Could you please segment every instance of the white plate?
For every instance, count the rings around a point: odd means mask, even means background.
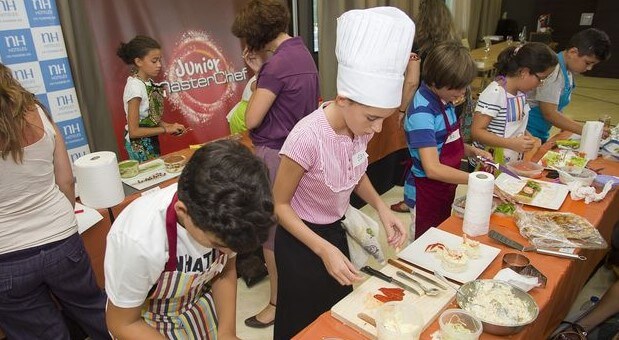
[[[527,179],[518,180],[501,172],[501,174],[495,179],[495,184],[501,189],[511,195],[516,195],[526,184],[526,182],[530,180],[539,183],[542,189],[534,198],[531,202],[525,204],[552,210],[559,210],[569,192],[567,185],[537,180]]]
[[[425,250],[428,245],[439,242],[450,248],[455,249],[459,248],[462,242],[462,237],[450,233],[436,228],[431,228],[399,253],[397,256],[430,271],[436,270],[445,276],[458,282],[463,283],[477,279],[495,258],[500,253],[500,249],[480,243],[480,257],[476,259],[469,259],[468,265],[465,271],[458,273],[448,272],[442,268],[441,260],[433,253],[426,252]]]
[[[552,166],[562,168],[560,167],[568,166],[568,164],[569,160],[573,157],[578,157],[578,150],[570,149],[563,149],[561,148],[557,151],[549,150],[549,151],[545,153],[543,157],[537,163],[543,166],[544,166],[543,162],[542,161],[546,155],[550,152],[555,152],[560,154],[562,158],[560,161],[552,165]],[[584,165],[580,167],[583,168],[587,166],[588,160],[586,160],[584,164]],[[548,166],[545,166],[546,169],[551,169],[549,164]]]
[[[146,162],[139,165],[140,172],[137,176],[130,178],[123,178],[122,182],[138,190],[143,190],[172,178],[179,176],[182,172],[172,173],[166,172],[164,162],[160,158],[152,161]]]

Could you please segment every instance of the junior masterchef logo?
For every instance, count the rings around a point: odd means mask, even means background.
[[[236,72],[231,64],[205,31],[186,31],[172,54],[170,63],[165,67],[165,76],[167,80],[162,83],[170,94],[169,98],[174,108],[179,110],[184,116],[197,123],[208,123],[215,114],[223,112],[235,95],[238,87],[237,83],[247,79],[247,68]]]

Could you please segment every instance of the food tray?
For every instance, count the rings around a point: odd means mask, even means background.
[[[122,182],[132,187],[137,190],[143,190],[175,177],[179,176],[182,172],[172,173],[166,172],[163,160],[159,159],[156,159],[151,161],[143,163],[139,165],[139,173],[136,177],[122,179]]]

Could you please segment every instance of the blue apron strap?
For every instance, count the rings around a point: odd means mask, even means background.
[[[559,111],[562,111],[564,107],[566,107],[570,103],[572,89],[575,87],[574,81],[570,82],[569,74],[568,73],[567,68],[564,57],[564,52],[560,52],[558,55],[558,60],[560,67],[564,80],[564,85],[563,90],[559,99],[558,108]]]

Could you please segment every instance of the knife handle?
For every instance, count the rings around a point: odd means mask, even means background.
[[[374,276],[387,282],[391,283],[393,279],[389,276],[383,273],[368,266],[361,267],[361,271],[366,273],[372,276]]]
[[[585,261],[587,258],[585,256],[576,254],[571,254],[558,251],[555,251],[547,249],[535,249],[536,252],[542,254],[549,255],[566,258],[571,259],[575,259]]]
[[[401,270],[410,274],[414,273],[413,272],[413,270],[396,261],[396,260],[391,259],[387,259],[388,263],[397,268]]]

